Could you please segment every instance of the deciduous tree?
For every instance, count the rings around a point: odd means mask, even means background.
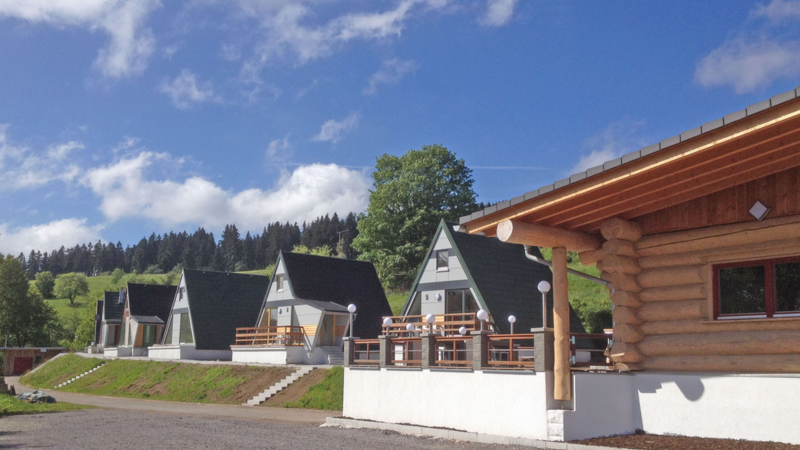
[[[36,273],[35,280],[36,280],[34,284],[41,294],[45,299],[53,298],[53,295],[55,283],[55,279],[52,273],[48,271]]]
[[[74,304],[74,301],[77,296],[87,294],[89,290],[87,279],[85,275],[81,273],[73,273],[75,272],[59,275],[56,279],[54,292],[57,297],[62,298],[67,298],[70,300],[70,304]]]

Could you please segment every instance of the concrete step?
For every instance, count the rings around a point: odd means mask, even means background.
[[[76,376],[54,387],[55,389],[60,388],[69,384],[81,378],[98,370],[108,363],[104,363],[94,368],[89,370],[82,374]]]
[[[290,385],[310,372],[316,367],[312,366],[302,366],[293,373],[278,382],[274,385],[244,403],[243,406],[255,406],[262,403]]]

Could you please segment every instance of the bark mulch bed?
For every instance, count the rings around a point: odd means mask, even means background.
[[[800,450],[800,445],[771,442],[750,441],[727,439],[718,439],[677,436],[665,436],[641,433],[632,435],[597,438],[574,442],[577,443],[591,445],[644,450],[662,450],[666,449],[673,450]]]

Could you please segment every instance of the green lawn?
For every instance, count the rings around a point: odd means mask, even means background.
[[[33,404],[22,401],[13,396],[0,394],[0,416],[26,414],[32,414],[67,411],[93,408],[92,406],[80,405],[65,403],[41,404]]]
[[[23,376],[20,380],[23,384],[37,388],[49,389],[75,376],[79,375],[100,365],[105,361],[94,358],[84,358],[70,354],[58,358],[47,363],[31,374]]]
[[[325,376],[322,381],[310,387],[307,393],[301,398],[296,401],[287,403],[283,406],[289,408],[300,408],[330,410],[342,411],[343,407],[343,387],[344,371],[342,367],[333,367]]]
[[[61,391],[110,396],[201,403],[241,404],[287,376],[294,370],[283,367],[266,367],[160,362],[154,361],[112,360],[100,369],[58,390]],[[91,368],[92,364],[99,365],[104,360],[84,358],[69,354],[45,365],[40,371],[48,369],[47,373],[39,376],[39,371],[23,378],[21,382],[34,387],[50,387],[54,379],[74,376],[76,366],[85,364]],[[82,358],[85,362],[74,360]]]
[[[399,315],[402,313],[402,309],[406,302],[409,294],[407,291],[402,293],[392,293],[387,295],[388,301],[392,311],[394,315]]]

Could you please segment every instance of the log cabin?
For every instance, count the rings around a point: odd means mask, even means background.
[[[560,441],[645,431],[651,433],[800,443],[800,430],[795,425],[800,389],[800,88],[773,97],[598,166],[461,218],[459,230],[509,243],[552,248],[553,336],[536,342],[536,364],[547,376],[509,377],[484,370],[476,363],[472,374],[440,374],[441,370],[403,375],[381,368],[355,367],[345,374],[345,416],[389,422],[446,427],[513,438]],[[610,283],[609,296],[614,306],[613,344],[609,353],[613,370],[595,373],[574,370],[570,363],[570,325],[567,252],[577,252],[582,263],[599,267],[602,279]],[[387,405],[431,382],[439,387],[428,393],[457,411],[460,393],[482,387],[481,413],[443,418],[411,408],[373,408],[358,399],[360,389],[379,379],[394,386],[399,396],[383,393]],[[513,390],[523,401],[493,402]],[[441,386],[458,385],[452,392]],[[473,346],[483,345],[476,335]],[[476,349],[473,358],[483,358]]]

